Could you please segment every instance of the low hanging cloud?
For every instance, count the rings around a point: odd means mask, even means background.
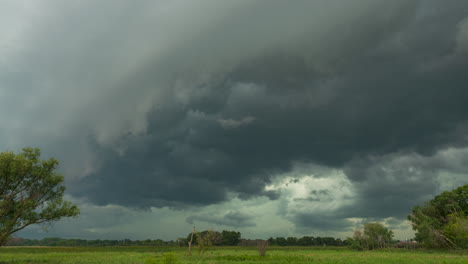
[[[226,129],[232,129],[236,128],[240,126],[246,125],[254,121],[255,119],[254,117],[248,116],[239,120],[229,119],[222,119],[218,120],[218,121],[223,128]]]
[[[199,221],[217,225],[221,226],[238,227],[236,228],[243,227],[252,227],[256,226],[253,215],[246,214],[238,211],[231,211],[222,216],[207,215],[203,214],[193,215],[186,218],[186,222],[190,224],[194,224]]]
[[[221,203],[236,197],[246,200],[263,195],[274,201],[282,199],[282,189],[268,189],[280,176],[294,173],[296,163],[312,164],[342,171],[355,193],[352,206],[344,204],[333,212],[323,212],[323,219],[308,212],[291,212],[285,216],[299,226],[313,225],[346,228],[351,217],[404,217],[410,207],[409,200],[419,203],[441,190],[463,182],[454,176],[466,174],[468,169],[454,161],[465,159],[468,133],[467,46],[467,22],[468,4],[463,1],[365,0],[339,1],[220,1],[208,0],[191,3],[184,1],[82,1],[75,3],[47,0],[39,3],[4,1],[0,7],[1,36],[0,57],[0,117],[3,121],[0,144],[9,149],[18,149],[26,145],[41,147],[46,154],[59,157],[63,164],[70,194],[96,205],[118,205],[135,208],[168,207],[179,209]],[[254,221],[235,213],[214,218],[196,214],[188,219],[234,226],[251,226]],[[299,204],[329,201],[326,194],[317,192],[296,199]],[[311,177],[315,169],[311,167],[296,178]],[[442,178],[456,179],[442,188]],[[443,153],[452,153],[451,159],[442,159]],[[7,15],[10,10],[17,10],[16,16]]]

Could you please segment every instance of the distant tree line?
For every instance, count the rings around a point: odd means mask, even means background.
[[[190,233],[187,238],[181,238],[174,240],[165,241],[160,239],[150,240],[152,239],[140,240],[123,239],[121,240],[108,240],[98,239],[94,240],[78,239],[68,239],[56,237],[49,237],[41,239],[28,239],[17,237],[13,237],[8,240],[6,244],[8,246],[85,246],[161,246],[187,246],[187,243],[190,238]],[[198,245],[199,240],[206,244],[207,243],[214,246],[237,246],[241,240],[241,233],[236,231],[231,231],[223,230],[222,232],[212,231],[206,231],[198,232],[194,237],[194,245]]]
[[[180,238],[176,240],[165,241],[160,239],[133,240],[129,239],[115,240],[108,240],[98,239],[94,240],[78,239],[68,239],[56,237],[49,237],[41,239],[29,239],[16,237],[12,238],[7,242],[6,246],[84,246],[82,247],[91,246],[183,246],[185,247],[190,239],[191,233],[185,238]],[[241,239],[241,232],[223,230],[222,232],[206,230],[196,233],[193,239],[193,245],[197,246],[201,243],[205,245],[209,243],[210,246],[257,246],[258,241],[266,241],[257,239]],[[328,237],[319,237],[305,236],[300,238],[292,237],[272,237],[267,240],[269,245],[274,246],[345,246],[350,244],[345,241],[338,238]]]
[[[197,245],[201,243],[208,243],[213,246],[234,246],[238,245],[241,239],[241,233],[236,231],[230,231],[224,230],[221,232],[210,230],[203,231],[195,231],[195,235],[192,237],[192,233],[189,233],[186,238],[179,238],[179,241],[185,245],[187,245],[190,240],[192,239],[192,245]]]
[[[329,237],[318,237],[308,236],[304,236],[300,238],[294,237],[277,237],[275,238],[271,237],[268,239],[269,245],[276,246],[344,246],[348,244],[344,241],[339,238]]]
[[[98,239],[94,240],[78,239],[67,239],[56,237],[51,237],[40,239],[27,239],[23,238],[13,237],[8,240],[5,246],[59,246],[68,247],[79,246],[83,247],[90,246],[132,246],[186,246],[180,240],[170,241],[165,241],[160,239],[150,240],[152,239],[142,240],[133,240],[129,239],[117,240],[106,240]]]
[[[197,246],[201,240],[203,244],[208,242],[205,240],[209,240],[210,245],[217,246],[257,246],[258,242],[265,240],[259,239],[241,239],[241,232],[223,230],[222,232],[206,230],[205,231],[197,232],[193,238],[193,244]],[[269,245],[274,246],[344,246],[349,244],[339,238],[329,237],[321,237],[305,236],[300,238],[294,237],[277,237],[275,238],[271,237],[267,240]],[[182,240],[188,242],[191,238],[191,232]]]

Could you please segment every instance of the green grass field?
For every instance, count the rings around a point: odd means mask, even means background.
[[[107,247],[33,248],[11,248],[5,247],[0,249],[0,264],[21,263],[28,263],[32,264],[39,263],[106,263],[111,264],[115,263],[142,264],[162,263],[171,264],[177,263],[184,264],[196,264],[241,263],[245,264],[254,263],[278,263],[293,264],[297,263],[346,264],[358,263],[389,264],[400,264],[410,263],[433,264],[451,263],[468,264],[468,257],[467,252],[455,251],[425,251],[421,250],[415,251],[398,250],[386,251],[353,251],[343,248],[319,248],[297,247],[270,247],[265,257],[259,257],[256,248],[238,247],[220,247],[211,249],[203,255],[199,256],[195,248],[192,256],[187,256],[187,248],[147,247]],[[172,251],[177,262],[170,262],[166,256]]]

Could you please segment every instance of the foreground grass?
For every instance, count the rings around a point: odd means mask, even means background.
[[[219,247],[211,249],[200,257],[195,249],[193,256],[189,257],[185,248],[151,247],[80,247],[60,248],[56,247],[50,248],[0,248],[0,264],[14,264],[59,263],[69,264],[86,263],[126,263],[130,264],[163,263],[164,253],[173,252],[176,256],[179,264],[229,264],[239,263],[246,264],[253,263],[264,264],[271,263],[286,264],[307,263],[336,264],[370,263],[375,264],[419,264],[440,264],[445,263],[468,264],[468,256],[466,252],[442,251],[409,251],[403,250],[383,251],[371,251],[357,252],[342,248],[281,247],[270,247],[266,257],[259,257],[256,248],[238,247]]]

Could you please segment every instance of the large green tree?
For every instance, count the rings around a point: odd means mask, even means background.
[[[427,202],[422,206],[415,206],[408,218],[412,223],[413,228],[416,232],[415,236],[416,240],[422,243],[427,247],[431,247],[468,248],[468,185],[464,185],[451,191],[446,191],[434,197],[431,201]]]
[[[241,232],[223,230],[221,234],[222,240],[222,244],[228,246],[234,246],[239,244],[241,237]]]
[[[41,224],[57,221],[64,217],[73,217],[79,215],[79,209],[71,203],[63,200],[65,188],[62,184],[64,177],[56,172],[58,161],[53,158],[46,160],[40,160],[40,150],[35,148],[25,148],[21,153],[7,152],[0,153],[0,246],[4,245],[5,243],[12,234],[23,229],[32,224]]]
[[[382,223],[375,222],[373,223],[368,223],[364,224],[364,231],[356,230],[354,233],[353,238],[347,238],[353,248],[360,250],[367,249],[371,250],[379,248],[383,248],[387,246],[391,242],[394,235],[392,231],[385,227]]]

